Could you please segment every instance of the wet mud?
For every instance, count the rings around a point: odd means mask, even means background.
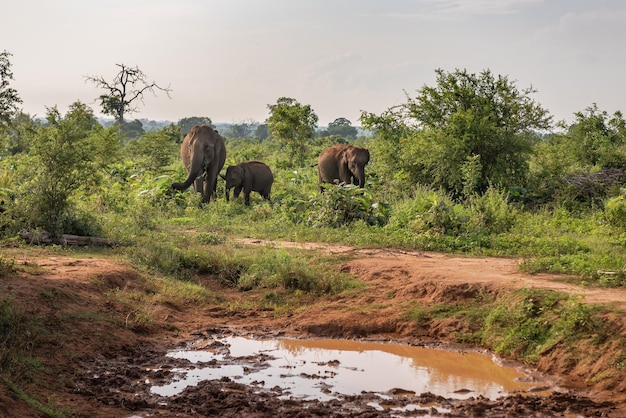
[[[242,377],[236,375],[198,381],[173,391],[171,395],[159,395],[159,389],[185,378],[182,370],[240,365],[244,373],[252,373],[255,368],[263,368],[272,354],[260,352],[252,356],[229,356],[227,345],[214,339],[232,335],[233,330],[209,330],[202,338],[188,344],[185,349],[210,350],[221,355],[219,359],[191,362],[188,358],[171,356],[174,349],[150,350],[139,353],[134,349],[125,356],[97,361],[76,380],[75,394],[96,398],[104,405],[123,408],[129,411],[127,417],[193,417],[206,416],[235,417],[409,417],[562,417],[618,417],[618,411],[611,402],[597,402],[569,391],[546,391],[547,387],[532,385],[526,390],[490,399],[481,395],[472,396],[469,389],[459,389],[451,396],[443,396],[428,392],[420,393],[400,387],[394,387],[385,392],[365,391],[354,394],[341,394],[328,385],[326,391],[330,395],[323,399],[293,395],[289,388],[279,384],[269,385],[262,381],[254,381],[244,384],[237,381]],[[312,374],[301,378],[319,380],[319,376]]]

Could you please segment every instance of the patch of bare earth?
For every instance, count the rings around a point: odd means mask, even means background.
[[[375,395],[366,393],[329,402],[282,400],[275,390],[260,391],[228,379],[201,382],[172,397],[162,398],[151,393],[146,379],[152,384],[169,382],[173,377],[174,360],[164,356],[166,352],[199,336],[207,336],[227,330],[244,335],[354,338],[415,344],[448,343],[461,326],[451,321],[439,321],[428,327],[418,325],[403,318],[406,307],[418,301],[424,305],[472,299],[479,292],[498,294],[522,287],[540,287],[578,294],[585,302],[614,304],[615,332],[624,332],[623,310],[626,306],[626,292],[620,289],[588,289],[570,285],[553,276],[521,274],[517,268],[518,260],[499,258],[466,258],[433,253],[395,251],[378,249],[363,250],[319,244],[304,244],[310,250],[350,254],[352,258],[340,267],[356,276],[366,285],[357,292],[315,302],[307,301],[307,307],[289,316],[274,316],[272,312],[246,307],[263,297],[263,290],[243,292],[224,286],[210,276],[198,278],[200,282],[222,296],[222,302],[204,308],[157,305],[150,307],[156,323],[144,328],[130,327],[128,321],[134,309],[114,302],[105,294],[112,289],[133,289],[139,292],[149,292],[146,282],[130,265],[106,259],[64,257],[18,250],[6,250],[18,263],[32,267],[0,281],[0,296],[10,298],[20,311],[46,318],[50,326],[45,336],[35,336],[31,355],[39,359],[44,367],[37,376],[20,378],[20,386],[40,402],[70,409],[79,416],[98,417],[123,417],[138,416],[185,417],[208,416],[241,417],[290,416],[294,417],[333,416],[375,417],[391,416],[390,410],[380,411],[369,405]],[[394,416],[537,416],[597,416],[626,417],[624,376],[614,376],[594,385],[588,379],[612,360],[611,353],[598,353],[593,363],[568,364],[564,359],[568,357],[554,350],[539,361],[539,371],[552,375],[559,389],[549,396],[513,395],[492,401],[480,398],[463,401],[446,399],[429,394],[390,394],[390,406],[438,404],[448,411],[443,413],[427,408],[411,412],[394,411]],[[38,414],[0,381],[0,417],[30,417]],[[241,245],[303,245],[246,240]],[[237,310],[228,309],[229,304],[239,306]]]

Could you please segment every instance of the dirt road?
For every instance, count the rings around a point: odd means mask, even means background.
[[[113,301],[106,293],[120,289],[149,292],[141,273],[125,263],[99,258],[74,258],[16,249],[7,253],[20,265],[29,267],[12,277],[0,280],[0,294],[7,295],[20,310],[49,318],[62,338],[39,341],[32,355],[40,359],[45,367],[32,385],[27,386],[28,393],[37,399],[51,402],[57,407],[67,407],[83,416],[162,417],[234,416],[350,416],[369,417],[390,416],[390,411],[379,411],[367,406],[371,399],[367,394],[335,402],[304,402],[280,400],[270,392],[263,392],[228,381],[203,382],[175,397],[164,399],[150,393],[143,381],[164,382],[174,377],[167,369],[171,361],[163,356],[167,351],[198,336],[229,330],[235,333],[273,336],[353,338],[419,344],[451,341],[458,324],[438,322],[427,327],[410,322],[404,317],[406,307],[418,301],[424,305],[464,300],[484,291],[496,293],[524,287],[536,287],[569,292],[580,296],[584,302],[612,304],[619,319],[626,306],[626,292],[620,289],[590,289],[567,284],[558,276],[521,274],[517,268],[519,260],[500,258],[470,258],[434,253],[352,248],[321,244],[278,243],[258,240],[241,240],[240,245],[296,246],[310,250],[351,255],[340,268],[358,277],[365,285],[359,291],[315,302],[287,316],[253,307],[265,296],[262,289],[243,292],[222,285],[210,276],[198,278],[199,282],[220,295],[221,302],[202,308],[156,304],[150,308],[155,324],[144,329],[131,329],[126,325],[132,310]],[[494,401],[479,399],[462,402],[435,398],[428,393],[394,398],[390,402],[446,405],[447,415],[425,409],[432,416],[535,416],[622,416],[625,384],[614,383],[612,387],[595,387],[580,370],[555,363],[544,369],[558,377],[564,390],[547,397],[514,395]],[[0,382],[0,417],[33,416],[33,409]],[[157,364],[166,368],[146,376],[146,368]],[[96,320],[98,315],[117,320]]]

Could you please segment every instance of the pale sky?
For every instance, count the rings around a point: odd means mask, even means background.
[[[458,68],[477,73],[488,68],[494,75],[506,75],[521,89],[532,86],[539,91],[531,96],[558,120],[573,121],[573,114],[594,104],[611,114],[618,110],[626,113],[626,0],[175,0],[0,0],[0,52],[9,51],[14,79],[11,83],[23,100],[22,109],[33,116],[45,116],[47,107],[57,106],[64,114],[70,104],[78,100],[91,106],[99,116],[101,110],[95,99],[104,91],[85,81],[84,75],[101,76],[111,81],[119,69],[116,64],[140,68],[150,80],[171,88],[171,99],[161,92],[155,97],[148,93],[138,112],[127,117],[174,121],[191,116],[209,117],[216,123],[264,122],[269,115],[267,105],[288,96],[315,110],[321,127],[343,116],[356,125],[362,110],[379,114],[390,107],[406,102],[405,91],[413,98],[424,85],[434,86],[436,68],[451,72]]]

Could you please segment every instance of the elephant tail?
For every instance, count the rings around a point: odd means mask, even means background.
[[[312,168],[318,166],[318,163],[316,163],[310,166]]]

